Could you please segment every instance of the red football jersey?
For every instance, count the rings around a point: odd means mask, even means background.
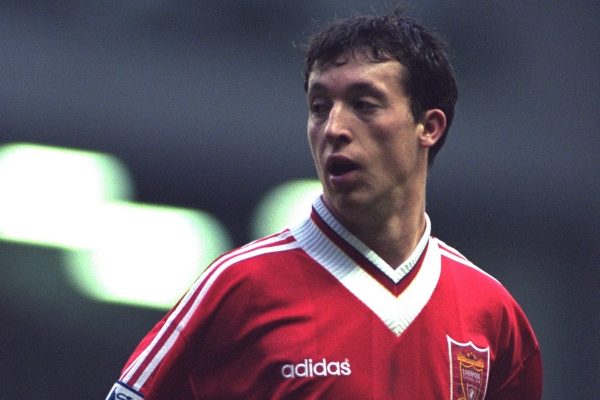
[[[400,266],[391,267],[338,222],[319,199],[315,202],[311,216],[300,226],[254,242],[221,256],[207,269],[183,298],[142,341],[129,360],[107,399],[175,400],[180,399],[342,399],[346,400],[429,399],[541,399],[541,361],[539,345],[523,311],[500,283],[472,264],[455,250],[431,236],[429,219],[425,233],[410,258]]]

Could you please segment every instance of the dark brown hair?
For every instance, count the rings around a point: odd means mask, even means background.
[[[315,66],[321,69],[329,67],[339,55],[349,52],[361,52],[375,62],[398,60],[406,69],[407,73],[402,82],[411,103],[411,111],[415,120],[419,121],[427,110],[435,108],[440,109],[445,113],[447,125],[443,135],[429,151],[428,164],[432,165],[434,158],[444,143],[454,116],[454,110],[458,95],[458,88],[452,67],[448,59],[445,41],[437,34],[427,29],[414,20],[405,16],[402,10],[396,9],[392,14],[381,16],[357,16],[342,20],[335,21],[310,38],[305,51],[305,89],[307,89],[309,75]]]

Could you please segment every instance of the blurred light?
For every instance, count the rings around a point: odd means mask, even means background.
[[[312,203],[322,192],[322,187],[320,182],[315,179],[305,179],[286,182],[269,191],[260,201],[254,214],[252,222],[252,234],[254,238],[265,236],[279,231],[287,227],[291,227],[301,222],[309,215]]]
[[[59,148],[30,144],[11,144],[0,147],[0,238],[25,243],[67,248],[89,246],[89,234],[94,232],[89,225],[96,215],[97,209],[107,201],[126,198],[131,194],[131,185],[128,173],[118,160],[108,155],[86,151]]]
[[[100,153],[31,144],[11,144],[0,147],[0,239],[36,245],[56,247],[66,250],[66,268],[69,279],[81,293],[97,300],[155,307],[170,307],[200,273],[215,257],[229,248],[232,243],[222,225],[210,215],[199,211],[127,202],[133,189],[126,169],[116,158]]]
[[[67,263],[69,274],[77,288],[90,297],[102,301],[162,308],[170,308],[193,282],[207,265],[231,246],[231,241],[221,224],[208,214],[193,210],[128,203],[114,203],[105,205],[97,227],[98,231],[94,247],[88,250],[72,252],[67,255]]]

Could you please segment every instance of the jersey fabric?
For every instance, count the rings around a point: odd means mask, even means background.
[[[141,342],[106,399],[158,400],[199,399],[303,399],[385,400],[390,399],[541,399],[541,350],[533,331],[522,310],[503,286],[452,248],[430,235],[430,223],[428,217],[425,233],[411,256],[400,266],[393,268],[341,225],[318,198],[309,218],[299,226],[253,242],[218,258],[203,274],[180,301]]]

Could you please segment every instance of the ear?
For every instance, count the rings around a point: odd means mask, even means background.
[[[436,144],[444,133],[447,122],[446,117],[443,111],[439,109],[431,109],[426,111],[422,120],[423,130],[420,135],[419,140],[421,146],[429,148]]]

